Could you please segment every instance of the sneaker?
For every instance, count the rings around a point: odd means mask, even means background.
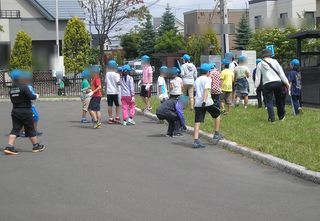
[[[175,133],[175,135],[174,133],[172,137],[176,138],[183,137],[185,136],[181,133]]]
[[[109,118],[108,123],[109,124],[114,124],[114,122],[113,118]]]
[[[99,122],[95,124],[93,128],[95,129],[99,129],[102,128],[102,124],[103,123]]]
[[[217,135],[216,133],[213,137],[213,141],[214,145],[218,144],[218,143],[222,138],[223,140],[223,135],[219,133]]]
[[[206,146],[199,141],[198,142],[194,142],[193,147],[195,149],[205,148]]]
[[[86,119],[82,119],[81,122],[82,123],[91,123]]]
[[[12,147],[7,147],[3,150],[4,154],[9,155],[17,155],[18,153],[18,152],[15,147],[11,146]]]
[[[38,136],[42,136],[43,133],[42,132],[38,132],[37,130],[36,135]]]
[[[285,117],[286,119],[285,115],[284,117],[280,119],[281,122],[285,121]]]
[[[127,124],[127,121],[123,121],[123,126],[127,126],[128,122]]]
[[[164,136],[169,137],[171,137],[169,138],[173,137],[173,135],[168,133]]]
[[[121,121],[119,117],[116,117],[114,121],[114,123],[119,124],[121,124]]]
[[[133,119],[129,118],[127,121],[127,124],[130,125],[136,125],[135,121]]]
[[[44,145],[37,143],[39,144],[34,145],[33,149],[32,150],[33,153],[36,153],[44,151],[45,147]]]

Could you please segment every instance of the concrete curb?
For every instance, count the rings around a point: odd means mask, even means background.
[[[242,155],[255,160],[261,163],[278,169],[292,175],[296,176],[305,180],[313,182],[320,185],[320,172],[317,172],[309,170],[304,167],[287,161],[271,155],[242,146],[241,146],[234,142],[226,140],[221,140],[217,145],[219,147]],[[153,120],[158,120],[155,114],[149,113],[143,113],[141,109],[136,108],[137,113],[145,116]],[[200,131],[200,136],[210,142],[212,141],[212,135],[207,133],[203,131]],[[188,126],[187,131],[188,134],[193,134],[193,128]]]
[[[39,102],[58,102],[73,101],[79,101],[80,103],[80,98],[75,97],[73,98],[40,98],[36,101]],[[10,99],[0,99],[0,103],[5,102],[10,102]]]

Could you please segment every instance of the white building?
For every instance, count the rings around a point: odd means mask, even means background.
[[[289,25],[293,25],[297,27],[305,26],[306,24],[309,26],[315,26],[316,16],[320,16],[320,15],[316,13],[317,9],[316,3],[320,0],[252,0],[248,2],[250,6],[249,8],[250,24],[253,29],[256,29],[268,27],[278,27],[283,28]]]
[[[178,33],[182,35],[183,37],[184,35],[184,22],[180,20],[177,18],[175,18],[175,26],[177,29]],[[158,30],[159,26],[160,27],[162,19],[162,17],[154,17],[153,20],[153,24],[156,30]]]

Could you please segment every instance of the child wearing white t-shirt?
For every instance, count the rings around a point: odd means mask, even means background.
[[[194,143],[193,145],[195,149],[201,148],[205,148],[205,145],[202,144],[199,139],[200,123],[204,123],[206,112],[207,112],[215,119],[214,126],[215,130],[213,138],[215,145],[224,137],[219,133],[220,127],[220,111],[218,107],[214,105],[213,101],[211,97],[211,84],[212,82],[210,77],[209,77],[211,69],[211,65],[207,64],[201,64],[200,70],[201,76],[195,80],[195,90],[196,94],[195,99],[195,115],[194,138]]]
[[[174,67],[172,68],[171,69],[171,73],[174,77],[170,82],[170,99],[176,99],[181,95],[182,95],[183,84],[183,80],[178,76],[179,72],[179,69],[175,67]]]
[[[168,68],[166,66],[162,66],[160,69],[160,76],[159,76],[157,81],[158,87],[158,97],[161,103],[168,99],[168,94],[166,82],[164,78],[164,75],[168,73]]]

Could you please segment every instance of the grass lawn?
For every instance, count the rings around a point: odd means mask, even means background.
[[[232,113],[226,116],[222,116],[221,131],[224,135],[226,139],[236,142],[239,144],[273,155],[286,160],[306,167],[306,168],[320,172],[320,110],[305,108],[302,116],[293,116],[291,113],[291,106],[287,106],[287,115],[285,121],[272,123],[267,122],[267,114],[265,109],[258,109],[252,106],[247,109],[240,107],[232,109]],[[213,121],[208,115],[201,129],[207,132],[212,132],[213,127],[212,125]],[[185,114],[187,125],[193,126],[194,122],[194,114],[187,109]],[[153,97],[152,103],[153,113],[160,103],[156,97]],[[136,98],[137,107],[144,107],[141,98]]]

